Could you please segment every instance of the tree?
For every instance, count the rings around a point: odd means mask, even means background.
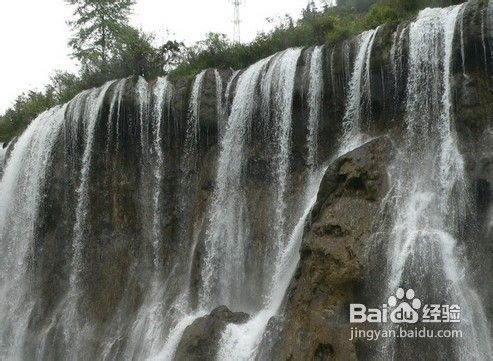
[[[67,102],[84,89],[82,85],[79,77],[75,74],[69,72],[63,71],[56,71],[50,78],[50,84],[46,86],[46,91],[53,94],[55,98],[58,103],[62,103]]]
[[[351,12],[362,13],[366,12],[370,7],[372,5],[378,1],[376,0],[341,0],[337,1],[337,6],[340,7],[350,10]],[[409,1],[407,0],[402,0],[405,1]]]
[[[165,43],[159,46],[155,46],[155,36],[130,26],[126,26],[121,33],[115,45],[115,53],[110,65],[120,69],[121,74],[115,74],[115,77],[123,77],[131,74],[143,76],[148,79],[154,78],[174,68],[182,59],[182,53],[184,48],[184,44],[180,42],[169,40]]]
[[[75,20],[67,22],[72,27],[73,35],[69,43],[73,50],[73,56],[80,61],[83,67],[88,68],[104,69],[107,65],[108,61],[112,54],[112,50],[121,32],[127,25],[129,16],[135,0],[64,0],[68,3],[75,6],[74,13]]]

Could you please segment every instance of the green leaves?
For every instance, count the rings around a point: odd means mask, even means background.
[[[29,91],[29,92],[21,94],[16,100],[11,108],[2,116],[0,116],[0,142],[8,141],[19,134],[29,123],[33,119],[42,112],[56,105],[56,99],[52,91],[43,92]]]
[[[132,6],[134,5],[134,0],[67,0],[65,1],[74,7],[74,20],[67,22],[72,27],[73,35],[69,43],[73,50],[72,55],[81,63],[83,67],[92,68],[102,68],[106,67],[108,60],[114,53],[114,49],[121,32],[128,26],[128,18],[131,13]]]
[[[364,24],[365,28],[369,29],[374,28],[382,24],[387,23],[394,23],[399,21],[401,17],[394,7],[387,4],[381,3],[377,3],[371,7],[369,11],[366,15],[364,19]]]

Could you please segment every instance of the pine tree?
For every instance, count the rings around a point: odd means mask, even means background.
[[[107,64],[120,33],[128,23],[128,18],[134,4],[134,0],[64,0],[75,7],[73,15],[75,19],[68,22],[72,29],[73,35],[69,43],[73,50],[73,56],[81,62],[84,67],[104,69]]]

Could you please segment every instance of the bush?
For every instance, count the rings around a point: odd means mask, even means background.
[[[365,28],[368,29],[374,28],[382,24],[389,23],[397,23],[402,18],[399,14],[394,8],[389,5],[381,3],[379,3],[372,6],[367,14],[365,15],[363,23]]]
[[[44,92],[30,92],[19,97],[12,108],[0,117],[0,141],[5,141],[20,133],[36,115],[56,104],[67,102],[82,90],[99,86],[111,79],[127,77],[131,75],[140,75],[150,79],[169,73],[170,77],[193,77],[204,69],[214,67],[240,69],[246,67],[267,56],[290,47],[321,45],[325,43],[333,44],[365,30],[376,27],[384,23],[394,23],[413,16],[418,10],[427,6],[442,6],[456,3],[460,0],[341,0],[336,7],[324,6],[322,10],[318,10],[312,0],[302,12],[300,19],[296,21],[288,16],[272,21],[275,25],[273,30],[261,33],[249,44],[232,44],[224,34],[209,33],[206,39],[187,48],[181,43],[172,40],[157,47],[152,35],[126,25],[119,26],[104,62],[85,60],[79,75],[57,71]],[[124,4],[131,4],[131,0],[122,0]],[[78,2],[83,0],[68,0]]]
[[[38,92],[30,91],[30,92],[20,95],[16,100],[12,108],[8,109],[6,113],[0,117],[0,142],[6,142],[18,135],[26,128],[31,120],[41,113],[57,104],[57,101],[52,91]]]

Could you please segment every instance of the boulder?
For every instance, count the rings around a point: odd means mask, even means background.
[[[193,360],[201,361],[214,360],[218,350],[219,343],[222,333],[228,324],[241,324],[247,322],[249,318],[249,314],[238,312],[232,312],[225,306],[220,306],[207,315],[196,320],[192,324],[186,328],[178,346],[174,359],[177,361],[195,361]]]
[[[271,358],[277,360],[355,360],[359,358],[357,346],[350,340],[348,304],[354,300],[363,283],[364,247],[370,237],[374,221],[381,201],[389,188],[386,170],[393,153],[393,147],[389,138],[384,136],[373,140],[355,150],[338,158],[329,166],[323,179],[311,219],[306,228],[301,250],[301,258],[286,297],[283,329],[277,342],[274,346]]]

